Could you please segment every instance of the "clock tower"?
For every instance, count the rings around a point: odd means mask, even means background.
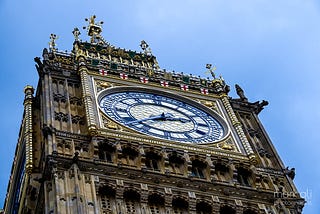
[[[52,33],[49,50],[44,49],[42,59],[35,57],[39,80],[36,90],[29,86],[25,86],[24,112],[4,208],[6,213],[38,214],[42,213],[117,214],[131,213],[141,214],[216,213],[224,214],[301,213],[304,203],[293,182],[295,170],[286,168],[278,155],[260,121],[258,115],[267,102],[249,102],[240,86],[236,85],[236,91],[240,98],[229,98],[228,93],[230,88],[222,77],[216,78],[212,67],[208,63],[207,68],[212,75],[212,80],[168,71],[159,67],[156,58],[145,41],[141,42],[142,51],[138,52],[115,47],[102,38],[102,22],[97,22],[93,16],[88,19],[87,31],[90,41],[86,43],[80,39],[80,32],[77,27],[72,31],[75,39],[71,53],[59,52],[56,47],[56,36]]]

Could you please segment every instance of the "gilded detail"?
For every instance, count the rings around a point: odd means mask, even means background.
[[[292,181],[295,174],[294,169],[284,168],[258,118],[258,114],[267,103],[267,101],[250,103],[239,86],[235,87],[240,99],[231,98],[228,94],[230,88],[222,77],[217,78],[215,73],[216,67],[208,63],[206,67],[213,78],[203,78],[188,74],[173,72],[160,68],[147,43],[143,39],[140,45],[142,52],[118,48],[105,41],[102,35],[102,22],[97,22],[95,16],[90,16],[85,27],[90,42],[80,39],[80,28],[73,28],[74,41],[72,53],[59,52],[56,47],[56,35],[51,35],[50,48],[43,51],[43,61],[39,56],[35,58],[37,70],[39,74],[39,82],[36,95],[31,85],[25,88],[24,115],[7,192],[4,213],[58,213],[62,214],[75,213],[81,214],[94,213],[137,213],[141,214],[198,213],[237,214],[280,213],[300,213],[305,200],[300,197]],[[292,193],[290,199],[284,198],[283,193]]]
[[[25,125],[24,133],[26,141],[25,143],[26,145],[26,170],[29,175],[32,171],[33,165],[33,142],[32,133],[33,135],[32,126],[32,106],[33,94],[34,90],[33,87],[29,86],[26,86],[24,90],[25,94],[24,108],[25,114],[24,127]]]

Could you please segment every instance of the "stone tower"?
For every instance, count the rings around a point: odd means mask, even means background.
[[[205,79],[181,73],[170,72],[160,68],[146,41],[141,42],[142,53],[114,47],[102,38],[102,22],[98,23],[93,15],[88,21],[87,32],[90,38],[88,43],[79,39],[80,32],[76,27],[73,32],[75,39],[71,53],[59,52],[56,48],[56,36],[52,33],[49,51],[44,49],[42,58],[35,58],[39,79],[37,90],[30,86],[25,86],[24,112],[4,208],[6,214],[49,214],[53,213],[62,214],[123,214],[127,213],[146,214],[206,213],[239,214],[284,213],[300,214],[305,201],[298,194],[293,182],[294,169],[286,169],[258,118],[259,113],[268,102],[249,102],[240,86],[236,85],[236,90],[240,98],[233,99],[228,96],[229,88],[222,77],[216,78],[212,67],[208,63],[207,68],[212,75],[212,79]]]

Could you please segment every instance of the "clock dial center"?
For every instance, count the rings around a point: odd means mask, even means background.
[[[136,121],[144,124],[157,129],[162,130],[170,130],[174,132],[188,132],[194,128],[194,123],[185,115],[178,111],[171,108],[159,105],[147,104],[139,104],[132,106],[129,110],[129,112]],[[129,123],[133,123],[133,121]]]

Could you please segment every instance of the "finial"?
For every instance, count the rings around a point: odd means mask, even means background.
[[[216,70],[216,66],[215,65],[212,69],[212,64],[206,64],[206,68],[208,69],[206,72],[206,74],[210,74],[209,73],[212,75],[213,79],[216,79],[214,71]]]
[[[95,22],[95,20],[96,16],[94,15],[89,18],[89,19],[87,18],[84,20],[88,22],[88,26],[87,27],[83,27],[83,29],[87,29],[88,34],[91,38],[90,42],[93,43],[103,44],[107,44],[107,43],[100,34],[102,31],[102,27],[103,21],[97,22]]]
[[[77,27],[75,28],[74,29],[72,32],[74,36],[75,40],[75,41],[79,41],[79,35],[81,34],[78,28]]]
[[[217,68],[216,66],[213,66],[213,68],[211,68],[212,66],[212,64],[206,64],[206,69],[208,69],[206,72],[206,74],[211,74],[212,78],[215,79],[216,79],[216,76],[214,72]]]
[[[144,52],[144,54],[148,55],[152,55],[151,49],[147,43],[145,42],[147,41],[142,40],[140,44],[140,46]]]
[[[31,96],[34,92],[34,88],[32,86],[28,85],[24,87],[24,93],[27,94],[31,94]]]
[[[51,34],[50,37],[49,48],[50,52],[55,52],[57,50],[56,47],[56,43],[55,42],[58,38],[56,34]]]

